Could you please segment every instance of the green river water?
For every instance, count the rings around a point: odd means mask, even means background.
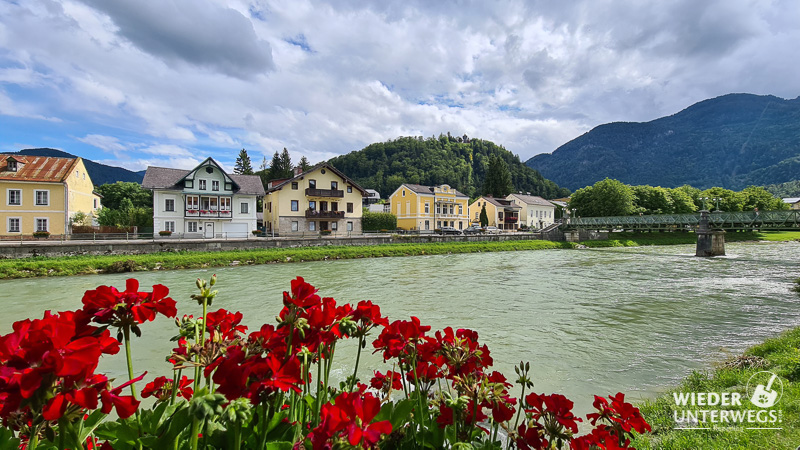
[[[195,292],[194,279],[218,273],[220,294],[210,310],[221,308],[241,311],[252,331],[263,323],[272,323],[281,306],[281,295],[295,276],[301,276],[340,303],[372,299],[392,321],[415,315],[435,330],[448,326],[474,329],[491,349],[496,368],[512,378],[514,363],[530,360],[536,392],[561,392],[576,402],[579,412],[587,410],[594,394],[607,395],[622,391],[632,400],[651,397],[676,383],[693,369],[705,369],[753,344],[800,323],[800,297],[790,290],[793,280],[800,276],[800,243],[736,243],[727,245],[728,257],[704,259],[694,257],[693,245],[610,249],[550,250],[368,259],[218,268],[207,270],[145,272],[135,274],[145,291],[151,284],[165,284],[178,304],[179,314],[200,314],[198,305],[188,297]],[[0,333],[9,333],[13,321],[41,315],[42,310],[78,309],[83,292],[105,283],[122,288],[130,274],[0,281]],[[135,372],[149,371],[147,380],[170,370],[164,359],[172,347],[169,338],[177,332],[173,321],[162,318],[142,326],[143,336],[133,342]],[[343,379],[354,361],[355,345],[338,346],[334,375]],[[121,379],[127,378],[123,352],[101,362],[101,369]],[[367,380],[375,367],[385,370],[376,354],[362,358],[360,377]]]

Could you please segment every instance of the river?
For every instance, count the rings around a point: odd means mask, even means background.
[[[776,333],[800,324],[800,297],[791,291],[792,281],[800,276],[800,243],[728,243],[728,257],[705,259],[693,257],[694,246],[675,246],[573,250],[548,250],[369,259],[136,273],[144,289],[159,282],[168,286],[178,303],[179,314],[200,314],[197,304],[188,297],[195,292],[194,279],[217,273],[219,294],[210,311],[219,308],[242,311],[252,331],[263,323],[272,323],[281,305],[281,292],[289,289],[289,281],[298,274],[340,303],[371,299],[392,319],[406,319],[413,314],[437,330],[446,326],[473,328],[490,348],[497,368],[511,378],[515,362],[530,360],[536,392],[561,392],[577,402],[579,412],[586,412],[595,393],[605,395],[623,391],[632,399],[651,398],[695,369],[705,369]],[[103,283],[123,288],[128,274],[0,281],[0,300],[4,310],[0,324],[0,333],[9,333],[12,322],[51,310],[78,309],[83,292]],[[144,336],[133,343],[135,371],[150,370],[148,378],[169,372],[164,358],[171,348],[170,338],[176,331],[173,321],[162,318],[142,326]],[[337,348],[336,377],[345,377],[355,355],[354,345]],[[121,379],[126,377],[123,353],[101,361],[101,369]],[[362,365],[361,378],[368,378],[379,360],[371,354]]]

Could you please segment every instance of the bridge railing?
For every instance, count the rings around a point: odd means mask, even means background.
[[[665,229],[680,230],[694,229],[699,225],[700,213],[692,213],[690,214],[646,215],[595,217],[575,217],[567,219],[561,229],[590,229],[661,230]],[[800,228],[800,210],[789,210],[785,211],[771,211],[723,212],[719,211],[711,212],[709,216],[709,223],[712,228],[733,230],[740,229],[752,229],[775,230]]]

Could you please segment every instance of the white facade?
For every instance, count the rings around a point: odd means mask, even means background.
[[[180,178],[162,182],[161,186],[144,183],[145,187],[153,189],[154,232],[167,231],[187,237],[222,238],[247,238],[257,227],[256,203],[258,195],[250,193],[244,195],[236,181],[209,158],[200,165]],[[151,180],[161,178],[168,179],[171,173],[178,172],[172,169],[148,168],[148,172],[152,172]]]
[[[555,222],[555,206],[541,197],[521,194],[509,194],[506,198],[522,208],[519,213],[519,226],[525,225],[530,228],[539,229],[545,228],[551,225]]]

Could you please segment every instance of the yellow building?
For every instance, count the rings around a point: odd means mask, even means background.
[[[0,156],[0,191],[6,197],[0,208],[2,220],[0,235],[7,236],[30,235],[37,231],[46,231],[54,235],[70,234],[70,218],[79,212],[95,215],[100,206],[100,196],[93,191],[94,187],[81,158],[64,158],[8,154]]]
[[[518,228],[519,220],[519,213],[522,208],[510,200],[486,196],[479,198],[469,206],[469,212],[471,223],[480,223],[480,211],[485,207],[488,220],[488,226],[493,226],[503,230],[514,230]]]
[[[283,236],[290,235],[316,233],[327,231],[335,234],[350,233],[360,234],[362,230],[361,221],[363,215],[362,208],[362,201],[367,192],[356,183],[328,163],[322,163],[300,174],[298,168],[294,177],[283,180],[274,180],[269,182],[263,202],[263,215],[267,233],[275,232]]]
[[[397,227],[407,230],[432,230],[447,226],[462,230],[468,226],[469,219],[468,210],[468,196],[447,185],[435,186],[427,186],[403,183],[390,197],[391,211],[397,218]]]

